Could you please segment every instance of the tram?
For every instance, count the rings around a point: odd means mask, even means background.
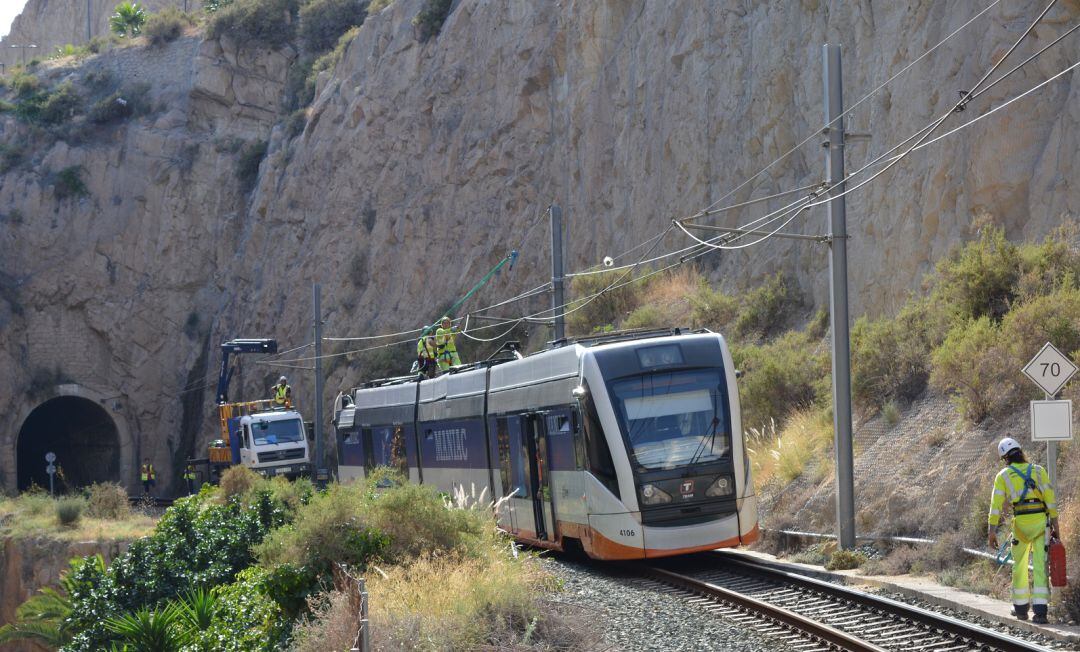
[[[711,332],[677,330],[628,332],[556,343],[528,357],[513,351],[499,359],[458,367],[434,379],[402,378],[374,381],[339,397],[335,407],[340,480],[363,477],[378,465],[396,468],[412,482],[431,484],[446,492],[482,490],[498,501],[497,524],[523,544],[557,550],[579,549],[592,558],[606,560],[654,558],[747,544],[759,537],[757,504],[742,432],[735,368],[723,336]]]

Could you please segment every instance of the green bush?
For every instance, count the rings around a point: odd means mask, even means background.
[[[760,337],[765,338],[783,330],[793,302],[790,297],[786,281],[782,272],[777,272],[774,276],[768,277],[763,284],[741,298],[739,311],[734,323],[734,334],[744,338]]]
[[[209,626],[194,633],[193,646],[187,649],[228,652],[273,652],[286,649],[291,623],[270,593],[268,578],[268,573],[256,566],[240,572],[233,583],[220,586],[214,590],[217,607]]]
[[[19,165],[23,160],[23,149],[14,145],[9,145],[0,143],[0,174],[7,173]]]
[[[82,178],[84,168],[81,166],[69,166],[56,173],[54,181],[54,194],[59,199],[65,199],[73,197],[82,197],[90,194]]]
[[[738,313],[738,303],[737,299],[718,290],[713,290],[706,283],[702,283],[694,294],[688,297],[691,307],[691,316],[694,326],[707,328],[717,332],[725,332]]]
[[[578,335],[587,334],[606,324],[617,324],[638,306],[640,298],[648,284],[642,283],[631,283],[607,291],[586,303],[573,303],[569,306],[566,321],[569,333]],[[613,284],[622,285],[634,277],[622,270],[575,277],[570,282],[570,294],[576,299],[583,299],[600,292]],[[639,274],[647,273],[647,269],[640,269]]]
[[[412,21],[420,30],[420,41],[426,41],[440,33],[442,27],[452,8],[452,0],[425,0],[424,6]]]
[[[183,33],[185,27],[192,26],[194,22],[191,17],[174,7],[168,7],[158,13],[151,15],[147,20],[142,32],[147,38],[152,46],[160,46],[178,39]]]
[[[827,402],[830,388],[830,362],[827,350],[804,333],[792,330],[768,344],[732,346],[734,365],[744,373],[739,385],[743,428],[760,427],[771,420],[781,423],[797,409]]]
[[[216,39],[226,35],[239,41],[254,41],[272,47],[282,47],[295,38],[298,0],[236,0],[226,6],[221,6],[212,16],[208,25],[208,38]]]
[[[1011,366],[1018,369],[1030,360],[1046,342],[1051,342],[1067,355],[1080,350],[1080,291],[1070,277],[1066,277],[1065,285],[1047,294],[1035,297],[1010,311],[1001,324],[1002,338],[1009,346],[1012,353]]]
[[[130,515],[131,509],[129,498],[126,490],[120,485],[116,483],[94,483],[88,489],[88,504],[86,512],[88,517],[103,519],[121,519]]]
[[[1016,294],[1016,285],[1020,277],[1020,255],[1017,246],[1007,240],[1003,229],[987,225],[981,231],[979,239],[956,249],[938,263],[932,298],[943,309],[951,312],[960,320],[987,316],[996,321],[1001,319],[1008,310]]]
[[[877,408],[890,401],[912,401],[924,391],[930,374],[931,352],[933,344],[924,303],[908,303],[896,318],[880,318],[873,321],[863,316],[856,321],[851,333],[852,379],[852,395],[856,403],[865,408]]]
[[[336,45],[341,36],[352,28],[362,24],[366,16],[366,3],[359,0],[311,0],[299,11],[300,27],[300,35],[307,49],[311,52],[319,53],[328,51]]]
[[[1021,262],[1021,273],[1017,282],[1016,293],[1021,300],[1025,301],[1048,294],[1063,285],[1080,286],[1080,250],[1071,244],[1078,241],[1079,231],[1077,224],[1069,223],[1056,230],[1041,243],[1026,243],[1019,245],[1019,255]]]
[[[1007,360],[1007,352],[1001,334],[1001,329],[986,315],[979,318],[962,323],[950,332],[943,343],[933,354],[933,367],[930,379],[931,385],[938,389],[955,395],[957,406],[966,418],[977,424],[991,414],[1003,376],[1016,371],[1004,364]]]
[[[25,121],[47,126],[59,125],[69,120],[78,113],[82,105],[82,100],[69,81],[50,91],[45,91],[38,85],[30,84],[18,91],[19,99],[15,106],[15,115]]]
[[[209,588],[233,582],[240,571],[252,565],[255,560],[251,548],[261,542],[269,531],[286,523],[291,514],[267,490],[244,501],[232,499],[221,505],[215,501],[213,491],[179,500],[165,512],[150,536],[137,540],[104,571],[89,565],[81,565],[73,571],[72,614],[69,620],[74,636],[72,643],[63,649],[69,652],[90,652],[108,648],[115,635],[109,632],[104,623],[109,618],[142,609],[155,609],[193,588]],[[243,619],[245,614],[234,614]]]
[[[381,554],[386,545],[385,537],[373,528],[363,517],[365,511],[365,497],[359,485],[334,485],[324,494],[315,496],[292,525],[274,532],[256,550],[262,564],[270,568],[285,564],[298,568],[312,569],[320,574],[331,572],[334,564],[365,565],[373,558]]]
[[[847,550],[836,550],[830,557],[828,561],[825,565],[826,570],[832,571],[841,570],[848,570],[858,568],[867,561],[867,556],[863,553],[859,551]]]
[[[89,112],[88,119],[95,124],[107,124],[125,119],[133,115],[134,107],[130,101],[124,97],[121,92],[117,91],[95,103]]]
[[[679,325],[671,323],[671,316],[667,314],[659,307],[653,304],[640,305],[630,313],[622,323],[622,328],[627,329],[652,328],[660,328]]]
[[[259,141],[246,144],[241,151],[237,163],[236,173],[244,193],[247,193],[254,189],[257,181],[260,165],[266,154],[268,145],[267,141]]]
[[[63,526],[70,527],[76,525],[80,520],[83,510],[86,506],[85,500],[77,497],[69,497],[58,500],[55,507],[58,522]]]

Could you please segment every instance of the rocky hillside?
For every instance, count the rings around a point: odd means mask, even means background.
[[[113,13],[118,0],[26,0],[26,5],[11,26],[10,33],[0,40],[0,62],[9,68],[22,63],[24,54],[27,61],[35,57],[46,58],[57,48],[66,44],[81,45],[96,37],[106,36],[109,32],[109,18]],[[198,0],[140,0],[140,4],[148,11],[153,12],[170,6],[182,9],[194,9],[201,4]],[[36,44],[37,48],[22,50],[11,46]]]
[[[511,248],[521,248],[521,261],[475,298],[478,306],[541,284],[548,274],[545,228],[530,229],[550,202],[563,205],[568,225],[568,268],[577,269],[629,248],[720,197],[821,125],[821,43],[842,42],[849,105],[946,36],[976,12],[968,2],[856,3],[626,2],[622,0],[504,3],[456,2],[439,34],[424,42],[413,22],[424,0],[398,0],[366,19],[333,69],[321,75],[312,107],[290,117],[283,93],[296,48],[186,37],[164,48],[133,47],[42,73],[54,85],[70,78],[85,99],[141,90],[145,110],[121,121],[44,134],[7,113],[0,120],[0,141],[24,154],[0,179],[0,395],[16,398],[0,405],[0,447],[11,452],[29,411],[51,396],[77,394],[101,403],[117,423],[124,469],[143,456],[174,465],[211,436],[207,416],[217,355],[211,345],[230,336],[274,336],[287,348],[310,341],[310,284],[322,282],[326,335],[367,335],[416,327],[459,296]],[[973,217],[987,213],[1013,237],[1038,237],[1080,210],[1080,191],[1069,173],[1076,151],[1080,102],[1068,77],[1008,110],[914,155],[849,201],[851,287],[855,313],[891,311],[947,248],[966,237]],[[1015,40],[1042,6],[1034,2],[1002,3],[851,114],[848,129],[874,135],[847,148],[854,168],[938,116]],[[782,268],[811,302],[822,304],[827,288],[825,250],[803,241],[772,241],[766,245],[703,259],[711,279],[737,289]],[[813,142],[729,199],[739,201],[821,181],[821,148]],[[977,114],[1072,64],[1066,47],[1054,49],[982,97],[953,123]],[[1025,55],[1048,43],[1080,14],[1080,0],[1062,0],[1018,54]],[[363,370],[339,357],[329,362],[328,396],[362,376]],[[247,362],[240,381],[246,395],[260,394],[279,370]],[[288,370],[302,407],[313,401],[308,371]],[[16,458],[8,451],[0,459],[0,487],[16,485]],[[820,209],[791,225],[792,230],[819,234],[826,218]],[[64,171],[81,166],[85,192],[70,193]],[[732,211],[721,222],[734,225],[761,213]],[[670,234],[663,249],[687,244]]]

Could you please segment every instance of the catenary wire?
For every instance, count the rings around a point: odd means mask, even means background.
[[[992,2],[934,45],[870,91],[844,111],[838,118],[842,118],[862,104],[905,73],[992,9],[1001,0],[993,0]],[[689,219],[731,210],[745,204],[738,204],[713,210],[715,206],[740,190],[762,174],[789,156],[819,135],[822,130],[819,129],[781,155],[730,191],[697,213],[682,218]],[[565,275],[569,277],[592,274],[626,268],[626,266],[597,271],[593,271],[598,265],[594,265],[581,272]],[[617,260],[652,242],[651,238],[622,253],[612,256],[612,260]],[[778,195],[791,194],[799,190],[792,190]],[[821,184],[814,184],[804,189],[816,187]],[[767,198],[760,198],[752,202],[762,201]],[[671,254],[680,253],[686,249]]]
[[[928,56],[999,3],[1001,0],[994,0],[990,4],[913,61],[865,95],[842,113],[837,119],[842,118],[893,81],[905,73],[924,58]],[[702,210],[709,210],[740,190],[762,174],[778,163],[782,161],[815,138],[822,132],[820,128],[781,155],[730,191]]]
[[[879,163],[892,152],[915,139],[916,143],[899,155],[890,158],[885,166],[867,178],[837,194],[831,194],[827,198],[806,204],[802,209],[807,209],[822,205],[856,191],[875,180],[897,164],[917,148],[924,144],[929,137],[953,114],[966,105],[970,97],[981,90],[980,86],[1003,64],[1005,60],[1021,43],[1055,4],[1058,0],[1052,0],[1006,52],[979,80],[950,110],[900,143],[838,182],[828,186],[828,191],[847,182],[870,167]],[[707,243],[691,235],[692,238],[701,244],[718,249],[741,248]],[[689,235],[688,231],[677,221],[680,229]],[[768,237],[754,241],[755,245]],[[1054,77],[1068,72],[1071,68]]]
[[[1053,41],[1036,52],[982,89],[968,97],[968,101],[975,99],[986,92],[1030,62],[1040,56],[1068,36],[1080,28],[1080,23],[1078,23],[1060,35]]]
[[[867,94],[843,112],[837,119],[839,119],[854,109],[908,70],[917,63],[937,49],[943,44],[965,28],[996,5],[1001,0],[996,0],[989,5],[935,45]],[[860,188],[867,183],[875,179],[912,151],[914,147],[902,155],[891,160],[888,166],[872,176],[868,179],[852,188],[844,191],[841,195],[837,195],[821,201],[808,204],[801,205],[797,208],[793,209],[793,215],[786,220],[781,226],[770,234],[748,244],[738,245],[737,247],[727,246],[724,248],[741,248],[762,242],[775,234],[794,219],[799,213],[808,208],[822,204],[837,198]],[[1041,19],[1057,1],[1053,0],[1011,48],[1006,53],[983,77],[975,86],[965,99],[958,103],[957,106],[961,106],[974,97],[979,85],[986,80],[1030,32]],[[819,134],[816,132],[802,141],[797,145],[777,159],[763,168],[757,173],[707,207],[702,212],[690,217],[699,217],[703,213],[711,210],[714,206],[744,187],[755,178],[808,142]],[[617,269],[624,269],[629,268],[631,271],[645,262],[651,262],[678,254],[687,252],[701,246],[712,247],[716,246],[711,241],[704,241],[700,240],[695,237],[699,244],[681,249],[647,261],[642,260],[631,265],[623,266]],[[399,333],[382,335],[353,338],[325,338],[323,339],[334,341],[350,341],[383,339],[397,335],[401,335],[414,333],[422,331],[422,327],[408,331],[404,331]],[[581,305],[569,311],[564,313],[564,315],[580,309],[606,292],[616,287],[621,287],[620,282],[626,276],[625,275],[591,297]],[[671,226],[669,229],[657,236],[619,255],[621,256],[640,248],[652,241],[654,246],[650,248],[650,252],[655,246],[670,230]],[[926,132],[915,146],[918,147],[927,136],[928,136],[947,118],[949,114],[947,114],[938,121],[930,125],[928,129],[921,130]],[[856,174],[877,163],[882,157],[886,156],[898,147],[894,147],[877,159],[869,163],[855,172],[847,176],[844,181],[852,177]],[[522,298],[538,293],[538,292],[531,291],[514,298],[487,308],[486,307],[473,312],[478,312]],[[772,215],[778,214],[780,216],[770,221],[784,217],[786,207],[775,211]],[[707,214],[712,214],[739,207],[741,205],[736,205],[713,211]],[[676,265],[682,264],[687,260],[695,258],[702,254],[698,253],[680,261]],[[759,198],[750,202],[744,202],[743,205],[747,203],[755,203],[776,197],[770,197],[766,198]],[[796,189],[776,195],[781,196],[800,191]],[[338,355],[346,354],[351,352],[344,352],[340,354],[330,354],[323,357],[331,357]],[[760,223],[770,216],[768,215],[754,221]],[[816,193],[807,198],[803,198],[800,202],[813,198]],[[535,226],[539,220],[536,220],[530,228],[529,233]],[[820,184],[813,184],[807,188],[820,187]],[[538,291],[545,291],[548,284],[546,284]],[[661,268],[657,272],[668,269],[672,266]],[[393,343],[382,346],[393,346],[401,343]],[[905,142],[910,142],[911,137],[900,144],[902,146]],[[566,276],[572,276],[579,275],[582,273],[575,273]],[[559,309],[556,307],[543,312],[546,312]],[[473,330],[478,330],[489,327],[485,326]],[[1005,75],[1012,74],[1016,68]],[[611,269],[601,271],[616,271]],[[955,107],[950,113],[955,112]],[[712,239],[714,240],[720,239],[720,237]],[[993,82],[996,84],[1000,79]],[[299,359],[296,361],[301,361],[305,359]],[[916,137],[921,131],[915,134]],[[381,347],[371,347],[374,348],[383,348]]]

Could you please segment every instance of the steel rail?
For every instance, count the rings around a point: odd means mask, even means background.
[[[1046,652],[1047,648],[968,622],[888,598],[867,593],[779,568],[767,562],[757,562],[722,551],[717,551],[710,554],[723,562],[723,569],[774,578],[778,582],[810,590],[910,621],[916,622],[934,629],[948,633],[980,646],[1005,652]]]
[[[811,638],[850,652],[886,652],[885,648],[880,647],[825,624],[817,622],[792,611],[717,585],[667,570],[653,567],[645,567],[644,573],[661,582],[750,610],[802,633]]]

